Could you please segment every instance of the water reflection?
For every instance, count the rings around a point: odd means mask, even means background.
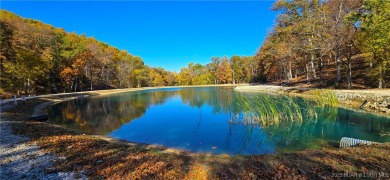
[[[301,98],[264,94],[234,92],[232,87],[203,87],[201,88],[171,88],[156,90],[149,90],[116,94],[110,96],[72,100],[54,105],[49,109],[50,119],[54,122],[71,128],[80,129],[90,134],[101,134],[131,141],[164,145],[170,147],[181,148],[197,152],[204,152],[238,154],[260,154],[273,153],[277,151],[291,151],[328,146],[330,142],[338,142],[344,136],[381,142],[390,141],[390,136],[380,136],[379,132],[390,132],[390,120],[386,118],[347,110],[339,108],[329,108],[319,107],[313,102]]]

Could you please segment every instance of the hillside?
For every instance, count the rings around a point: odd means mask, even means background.
[[[337,69],[335,63],[324,66],[322,83],[319,78],[313,80],[307,80],[307,76],[303,73],[299,74],[295,77],[295,76],[289,81],[286,79],[278,79],[269,81],[267,84],[278,85],[294,86],[305,87],[320,88],[343,89],[348,89],[347,81],[347,77],[346,73],[345,68],[341,68],[341,78],[338,85],[336,82],[337,74]],[[352,78],[352,84],[351,89],[363,89],[378,88],[374,77],[369,76],[370,72],[369,63],[365,62],[364,59],[356,59],[355,64],[354,62],[351,69],[352,73],[351,80]],[[390,82],[386,82],[384,87],[390,87]],[[317,72],[315,76],[319,77],[319,72]]]
[[[149,86],[165,86],[174,84],[174,73],[169,72],[162,68],[153,68],[145,65],[141,58],[97,40],[95,38],[66,32],[62,29],[31,19],[26,19],[5,10],[0,10],[1,36],[1,49],[0,80],[1,84],[0,95],[8,98],[12,94],[42,94],[64,92],[71,92],[104,89]]]

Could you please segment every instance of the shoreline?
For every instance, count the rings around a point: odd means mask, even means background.
[[[131,88],[115,89],[95,90],[91,91],[73,92],[50,94],[39,95],[27,96],[26,99],[27,100],[38,98],[48,98],[64,96],[73,95],[95,95],[93,96],[100,95],[107,95],[117,93],[125,92],[138,91],[158,89],[175,88],[197,87],[225,87],[242,86],[246,86],[249,84],[218,84],[216,85],[201,85],[181,86],[163,86],[151,87]],[[5,103],[13,102],[13,99],[0,99],[0,105],[7,104]],[[18,103],[22,100],[21,96],[17,98]]]
[[[34,96],[26,97],[26,101],[30,101],[34,99],[40,99],[48,101],[35,107],[34,112],[31,116],[35,116],[48,115],[45,111],[46,107],[47,107],[56,103],[72,100],[79,98],[83,98],[95,96],[102,96],[114,94],[119,93],[139,91],[152,90],[160,89],[177,88],[201,87],[229,87],[244,86],[248,84],[223,84],[219,85],[203,85],[181,86],[168,86],[152,87],[130,88],[120,89],[98,90],[90,91],[76,92],[64,93],[50,94]],[[4,99],[0,101],[0,112],[2,112],[4,107],[8,104],[13,103],[13,99]],[[17,103],[21,103],[22,98],[17,98]]]

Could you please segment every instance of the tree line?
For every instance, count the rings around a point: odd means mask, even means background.
[[[345,83],[344,87],[351,88],[353,81],[352,77],[359,75],[354,73],[353,69],[365,70],[360,72],[359,76],[363,76],[368,82],[365,82],[374,87],[383,88],[389,85],[390,75],[390,1],[385,0],[280,0],[273,4],[273,10],[280,12],[277,18],[276,23],[273,29],[269,34],[255,56],[259,63],[259,75],[265,77],[269,80],[281,80],[290,81],[299,76],[304,76],[307,82],[319,81],[321,84],[325,81],[331,81],[334,87],[339,87],[341,82]],[[324,76],[324,71],[330,72],[335,75],[328,77]]]
[[[383,88],[390,83],[390,0],[279,0],[273,4],[273,9],[279,13],[274,26],[254,56],[212,57],[208,64],[191,63],[181,69],[179,73],[168,71],[162,68],[148,67],[141,58],[97,40],[93,38],[66,32],[62,28],[57,28],[32,19],[25,19],[5,10],[0,10],[0,94],[12,93],[35,94],[82,91],[115,88],[122,88],[156,86],[189,85],[222,84],[228,83],[232,84],[254,82],[258,83],[288,81],[293,82],[304,76],[307,83],[318,82],[322,85],[331,82],[334,87],[344,87],[351,88],[355,77],[364,77],[369,86]]]
[[[257,73],[257,62],[253,56],[235,56],[235,55],[230,58],[226,57],[212,57],[211,62],[205,65],[190,63],[189,62],[188,67],[183,67],[180,72],[177,76],[177,83],[180,85],[195,85],[218,84],[234,84],[252,82],[256,81]]]
[[[88,37],[74,33],[67,33],[63,29],[54,27],[32,19],[25,19],[5,10],[0,10],[0,48],[0,70],[1,94],[8,92],[20,94],[37,94],[81,91],[114,88],[143,87],[148,86],[167,86],[176,84],[176,74],[161,68],[155,68],[145,65],[141,58],[97,40],[92,37]]]

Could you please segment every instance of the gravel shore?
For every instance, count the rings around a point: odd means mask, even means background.
[[[38,146],[34,143],[28,142],[29,138],[13,134],[11,128],[13,122],[7,121],[1,117],[0,126],[0,179],[88,179],[82,173],[78,172],[57,172],[53,169],[55,161],[62,158],[57,157],[53,155],[40,150]]]

